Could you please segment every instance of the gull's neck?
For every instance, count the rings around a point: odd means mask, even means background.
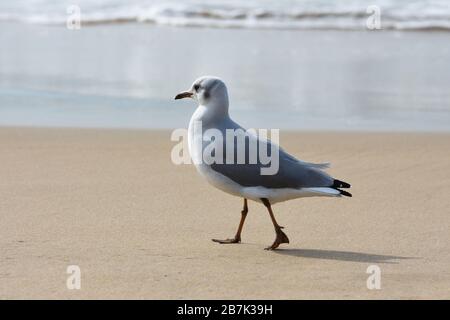
[[[224,101],[223,99],[220,101],[215,100],[211,100],[206,104],[200,104],[197,108],[192,117],[192,120],[202,121],[204,125],[212,124],[218,121],[229,118],[228,107],[228,100]]]

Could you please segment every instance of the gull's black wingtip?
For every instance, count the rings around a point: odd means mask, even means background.
[[[335,189],[339,191],[341,195],[348,197],[352,197],[352,194],[346,191],[338,189]]]
[[[330,187],[339,191],[342,196],[351,197],[352,197],[352,194],[346,191],[339,189],[342,188],[350,188],[351,186],[350,184],[340,180],[335,179],[333,182],[333,185]]]
[[[351,186],[350,184],[340,180],[335,179],[333,182],[332,188],[350,188]]]

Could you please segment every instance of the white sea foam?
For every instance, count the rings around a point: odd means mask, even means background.
[[[80,5],[82,24],[98,24],[131,22],[178,26],[230,28],[304,29],[319,29],[356,30],[365,28],[368,15],[366,10],[369,5],[378,5],[381,10],[382,29],[424,30],[441,29],[450,31],[450,1],[446,0],[331,0],[248,0],[244,1],[228,0],[212,0],[208,1],[188,0],[130,0],[126,1],[110,0],[65,0],[56,2],[51,0],[18,0],[14,1],[0,0],[0,21],[14,21],[49,24],[64,24],[67,18],[66,8],[70,5],[75,4]]]

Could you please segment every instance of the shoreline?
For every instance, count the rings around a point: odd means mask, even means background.
[[[279,130],[280,134],[292,135],[297,134],[313,134],[326,135],[339,134],[346,135],[344,134],[355,135],[359,134],[376,135],[445,135],[450,135],[450,129],[447,131],[416,131],[412,130],[408,131],[398,130],[385,130],[381,129],[377,130],[361,130],[355,129],[351,130],[343,129],[332,129],[328,130],[316,129],[299,129],[261,128],[245,128],[246,130],[251,129],[265,129],[270,130],[272,129]],[[129,127],[92,127],[88,126],[84,127],[74,126],[34,126],[0,125],[0,130],[38,130],[36,131],[44,130],[81,131],[102,131],[106,132],[111,131],[123,132],[150,133],[154,132],[157,133],[167,133],[168,135],[175,130],[180,129],[180,128],[161,128]],[[189,122],[188,120],[185,127],[181,127],[181,129],[187,129]]]
[[[190,25],[180,25],[160,24],[152,22],[141,22],[132,20],[128,21],[122,20],[118,21],[104,22],[86,21],[81,23],[81,27],[93,28],[105,26],[125,26],[129,25],[133,26],[147,26],[155,28],[181,29],[194,30],[200,29],[219,30],[242,30],[259,32],[263,31],[270,32],[286,31],[287,32],[337,32],[348,33],[359,32],[363,33],[368,32],[381,32],[404,33],[442,33],[446,34],[450,32],[450,28],[441,28],[437,27],[423,28],[406,28],[402,29],[388,28],[373,30],[367,29],[364,25],[359,28],[351,28],[347,29],[333,28],[316,28],[312,27],[308,28],[297,28],[293,27],[273,28],[261,26],[259,27],[228,27],[212,26]],[[62,28],[66,28],[66,21],[59,23],[39,23],[15,20],[0,20],[0,24],[22,24],[34,26]]]

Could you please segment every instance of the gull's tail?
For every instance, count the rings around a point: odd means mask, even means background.
[[[311,187],[299,189],[306,193],[312,196],[324,196],[339,197],[341,196],[352,197],[352,194],[339,188],[348,188],[352,187],[348,183],[335,179],[334,179],[332,185],[327,187]]]
[[[340,196],[341,195],[349,197],[352,197],[352,194],[344,190],[339,189],[342,188],[350,188],[351,186],[349,183],[335,179],[333,182],[333,185],[331,186],[330,187],[340,192]]]

